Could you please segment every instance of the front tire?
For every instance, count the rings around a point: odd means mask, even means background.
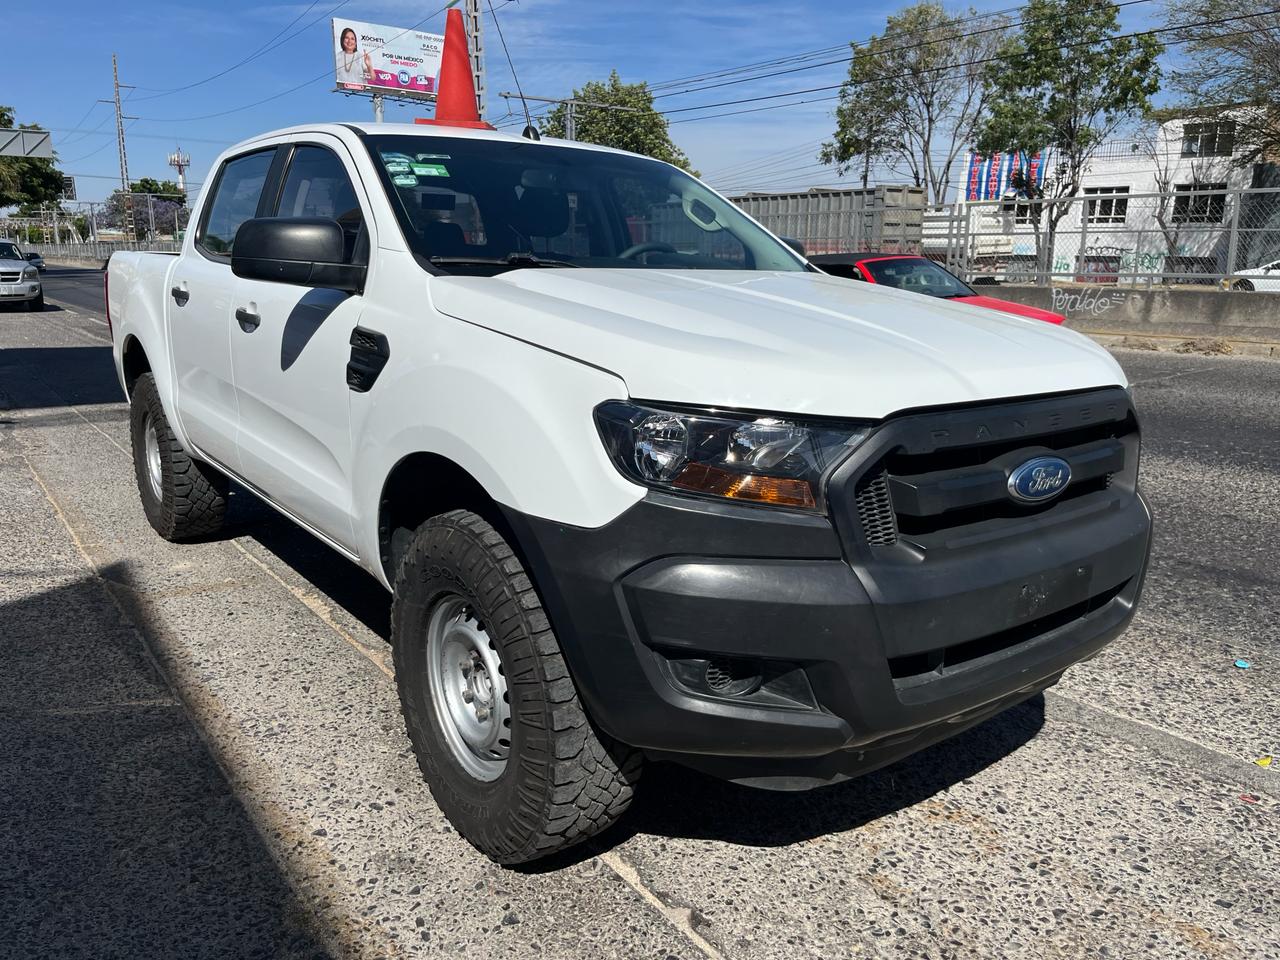
[[[1255,289],[1253,284],[1248,280],[1239,280],[1234,283],[1232,289],[1241,292],[1254,292]]]
[[[43,312],[45,308],[43,293],[42,291],[38,296],[30,300],[26,301],[26,310],[29,312]]]
[[[230,481],[211,467],[193,458],[180,444],[167,421],[152,374],[148,372],[139,377],[131,394],[130,417],[132,448],[136,481],[145,514],[152,527],[166,540],[177,542],[213,534],[223,526]]]
[[[397,682],[408,733],[424,776],[438,805],[461,835],[498,864],[517,864],[550,855],[604,830],[626,811],[641,771],[642,755],[597,733],[585,713],[539,597],[512,548],[490,524],[474,513],[458,510],[428,520],[416,532],[397,571],[392,614],[392,640]]]

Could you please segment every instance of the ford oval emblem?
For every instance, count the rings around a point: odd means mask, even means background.
[[[1010,474],[1008,482],[1008,490],[1011,496],[1020,501],[1033,503],[1046,501],[1061,493],[1069,484],[1071,477],[1071,469],[1069,464],[1061,458],[1048,456],[1034,458],[1023,463],[1014,469]]]

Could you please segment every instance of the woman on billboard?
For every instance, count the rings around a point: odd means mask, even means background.
[[[358,41],[356,33],[351,27],[345,27],[340,34],[337,54],[336,71],[336,81],[339,87],[347,89],[362,89],[368,85],[373,72],[369,52],[360,53],[358,49]]]

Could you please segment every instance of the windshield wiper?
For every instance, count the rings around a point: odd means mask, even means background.
[[[488,265],[507,266],[570,267],[577,268],[581,265],[567,261],[540,257],[530,252],[516,252],[503,257],[430,256],[427,261],[435,265]]]

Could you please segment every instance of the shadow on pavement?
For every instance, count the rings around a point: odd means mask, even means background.
[[[141,642],[95,578],[69,580],[54,571],[58,586],[41,586],[39,576],[9,577],[6,594],[17,598],[0,605],[0,873],[0,955],[30,957],[228,958],[233,957],[325,958],[326,951],[305,928],[305,918],[253,826],[182,709],[159,678]],[[103,572],[108,579],[129,588],[129,570],[118,564]]]
[[[124,403],[125,397],[115,372],[110,345],[98,346],[42,347],[16,347],[0,348],[0,409],[21,409],[79,405]]]

